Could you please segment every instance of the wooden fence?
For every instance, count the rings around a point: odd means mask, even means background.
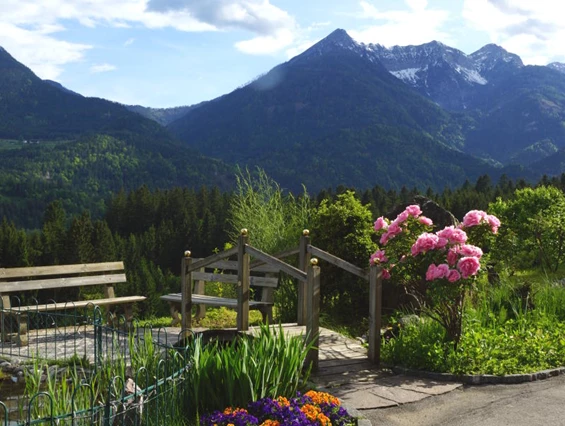
[[[249,330],[250,272],[254,267],[265,264],[296,279],[298,283],[298,299],[297,321],[299,325],[305,325],[308,343],[313,343],[314,348],[308,357],[317,368],[320,303],[320,271],[319,260],[325,261],[367,281],[369,285],[369,345],[368,356],[371,361],[378,364],[380,359],[382,300],[382,276],[380,267],[372,266],[368,269],[363,269],[310,244],[309,230],[304,230],[298,247],[273,255],[268,254],[250,245],[247,229],[243,229],[235,247],[203,259],[193,260],[188,254],[182,259],[181,278],[181,287],[182,301],[181,305],[182,329],[191,330],[192,293],[193,273],[218,261],[237,255],[238,272],[237,281],[237,329],[241,331]],[[283,260],[297,254],[299,255],[298,269]]]

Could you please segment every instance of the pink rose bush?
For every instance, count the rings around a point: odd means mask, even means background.
[[[374,228],[379,235],[381,248],[370,257],[370,264],[377,264],[387,270],[386,277],[392,276],[392,268],[386,263],[390,261],[386,253],[390,251],[386,246],[399,236],[415,235],[415,231],[421,231],[415,241],[410,245],[410,255],[401,254],[405,257],[401,260],[398,256],[397,264],[407,261],[407,256],[413,258],[422,257],[428,254],[432,259],[425,276],[427,281],[445,279],[452,283],[462,278],[466,279],[477,275],[480,270],[480,262],[483,252],[481,248],[471,244],[467,244],[468,237],[466,229],[477,226],[486,225],[494,235],[500,226],[498,218],[483,211],[473,210],[466,214],[460,227],[449,226],[434,233],[430,232],[434,223],[428,218],[423,215],[419,205],[410,205],[391,222],[384,217],[380,217],[375,221]],[[435,272],[440,265],[442,273]],[[458,273],[450,273],[451,269]]]
[[[392,221],[384,217],[380,217],[375,221],[374,228],[379,237],[380,247],[370,258],[370,264],[382,267],[382,278],[386,280],[391,279],[405,287],[407,291],[413,294],[427,312],[444,326],[450,339],[457,343],[460,334],[463,299],[466,292],[471,289],[474,280],[481,270],[481,260],[484,254],[480,246],[470,243],[474,241],[485,241],[484,236],[496,234],[501,224],[498,218],[483,211],[473,210],[467,213],[459,226],[448,226],[433,233],[433,221],[422,214],[420,206],[411,204]],[[429,283],[422,287],[422,282]]]

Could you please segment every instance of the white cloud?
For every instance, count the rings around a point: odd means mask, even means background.
[[[408,8],[391,10],[379,10],[373,3],[364,0],[359,3],[362,11],[359,17],[377,22],[361,30],[348,30],[349,34],[356,40],[367,43],[378,43],[386,46],[399,45],[421,44],[434,40],[439,40],[449,44],[452,40],[451,35],[442,29],[447,23],[450,17],[449,11],[429,8],[427,0],[404,0]]]
[[[123,45],[124,45],[124,47],[130,46],[130,45],[134,43],[135,39],[136,38],[129,38],[129,39],[125,41]]]
[[[515,0],[511,2],[503,0],[464,0],[463,15],[468,25],[474,29],[485,32],[493,43],[501,45],[509,51],[518,54],[526,64],[537,64],[544,65],[552,61],[565,61],[565,22],[562,18],[565,14],[565,3],[552,0],[537,0],[533,2],[526,0]]]
[[[116,66],[106,63],[102,63],[104,64],[96,64],[91,66],[90,68],[90,72],[93,73],[99,73],[108,72],[116,70]]]
[[[295,36],[292,31],[286,30],[282,30],[273,35],[260,36],[247,40],[235,43],[235,47],[239,50],[244,53],[256,55],[273,54],[291,45],[295,39]]]
[[[213,1],[207,0],[148,0],[147,11],[162,13],[187,13],[199,21],[220,29],[229,29],[234,28],[247,30],[263,36],[273,36],[282,29],[287,29],[295,25],[294,20],[287,12],[271,4],[269,0],[217,0]]]
[[[141,25],[150,29],[172,28],[184,32],[233,30],[238,29],[255,33],[253,38],[236,43],[235,47],[245,53],[264,54],[282,50],[293,43],[297,26],[295,20],[284,10],[270,3],[270,0],[107,0],[0,0],[0,44],[20,61],[30,67],[43,78],[56,79],[62,72],[65,64],[83,60],[86,51],[93,46],[63,41],[59,33],[65,30],[64,25],[71,20],[90,28],[105,26],[124,28]],[[127,41],[125,47],[132,42]]]
[[[29,67],[42,79],[49,79],[56,80],[63,70],[63,66],[68,63],[82,60],[86,51],[92,46],[75,43],[71,43],[53,38],[50,34],[55,30],[54,26],[49,28],[43,27],[38,31],[28,30],[0,20],[0,46],[4,47],[15,59]]]

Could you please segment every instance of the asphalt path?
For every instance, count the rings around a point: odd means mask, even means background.
[[[552,426],[565,425],[565,375],[544,380],[514,385],[497,385],[465,386],[451,392],[438,396],[427,398],[417,402],[390,408],[360,411],[362,415],[370,420],[373,426],[440,426],[444,425],[455,426],[498,425],[519,426]]]

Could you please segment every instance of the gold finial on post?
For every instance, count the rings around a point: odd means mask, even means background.
[[[191,257],[191,251],[187,250],[184,253],[184,257],[187,258]]]
[[[313,266],[317,266],[318,262],[318,259],[316,258],[312,258],[310,261],[311,265]]]
[[[240,230],[242,236],[247,236],[248,234],[248,230],[247,228],[243,228],[242,230],[241,228],[241,232]]]
[[[309,236],[310,231],[308,229],[304,229],[302,233],[303,236]]]

